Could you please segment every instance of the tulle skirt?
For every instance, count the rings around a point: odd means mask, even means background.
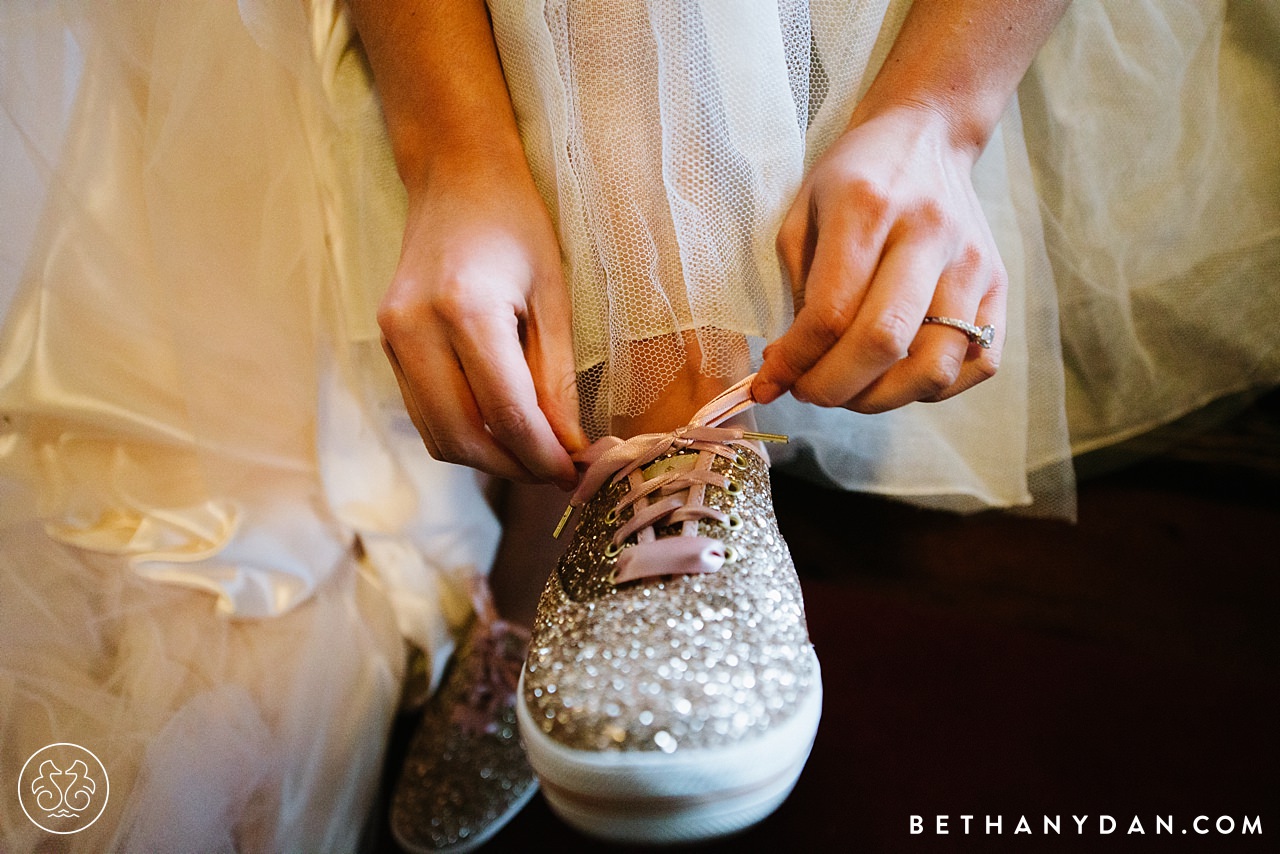
[[[98,823],[56,840],[28,821],[12,797],[0,797],[0,847],[18,852],[53,843],[69,850],[353,850],[367,815],[410,646],[440,667],[467,612],[466,580],[490,564],[499,530],[476,475],[429,459],[410,425],[379,347],[374,308],[396,265],[404,206],[370,74],[342,7],[333,3],[9,1],[0,8],[0,312],[0,768],[17,768],[46,743],[75,742],[95,751],[111,776],[111,800]],[[1011,279],[1006,351],[998,377],[953,400],[870,417],[782,402],[761,409],[762,427],[794,436],[775,464],[829,483],[960,511],[1000,506],[1070,517],[1073,457],[1177,418],[1219,397],[1280,381],[1280,161],[1270,151],[1280,119],[1277,3],[1077,2],[1041,54],[979,163],[974,179]],[[774,230],[805,168],[830,142],[883,57],[908,7],[905,2],[612,3],[491,1],[491,13],[530,163],[560,232],[574,304],[575,344],[589,427],[653,401],[696,336],[711,376],[744,371],[792,310],[772,253]]]
[[[391,271],[364,272],[374,245],[399,246],[396,223],[362,232],[351,226],[398,208],[394,173],[368,172],[355,140],[380,125],[376,101],[339,9],[288,4],[40,2],[0,6],[0,111],[3,337],[0,361],[0,754],[8,794],[0,799],[0,849],[112,851],[355,851],[379,782],[387,735],[401,697],[409,649],[418,648],[437,676],[469,611],[468,580],[491,564],[499,527],[475,473],[430,460],[406,415],[377,340],[361,282],[386,282]],[[71,742],[96,754],[109,776],[109,799],[100,819],[79,834],[52,836],[23,815],[13,776],[40,747]],[[380,188],[362,197],[345,189],[354,183]]]
[[[1005,350],[997,377],[952,400],[868,416],[781,401],[761,411],[761,422],[795,440],[774,462],[832,484],[959,511],[1003,506],[1070,518],[1073,512],[1072,457],[1180,417],[1220,396],[1272,385],[1280,378],[1280,338],[1272,321],[1280,304],[1280,160],[1273,151],[1280,114],[1280,3],[1075,2],[1043,50],[975,169],[975,186],[1011,279]],[[677,4],[636,0],[608,4],[490,0],[498,44],[531,165],[558,226],[574,303],[574,341],[587,426],[600,433],[614,414],[634,415],[656,398],[685,360],[686,341],[696,337],[704,374],[739,376],[790,320],[790,298],[774,253],[774,236],[805,171],[840,132],[896,36],[910,0],[831,0]]]

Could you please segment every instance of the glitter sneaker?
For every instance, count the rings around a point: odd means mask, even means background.
[[[662,843],[701,840],[738,831],[769,815],[790,793],[808,757],[821,713],[821,673],[807,633],[800,584],[773,512],[766,456],[759,441],[785,439],[718,425],[751,407],[750,376],[706,405],[688,426],[670,433],[602,439],[581,455],[588,468],[560,527],[576,509],[582,510],[575,536],[543,590],[516,706],[523,740],[547,801],[561,818],[584,833],[619,842]]]
[[[472,596],[476,614],[468,635],[456,652],[441,687],[428,703],[411,743],[392,798],[390,822],[393,835],[402,848],[411,852],[467,852],[484,843],[516,815],[537,791],[537,782],[520,743],[515,710],[519,672],[527,651],[528,631],[498,619],[486,584],[478,578]]]

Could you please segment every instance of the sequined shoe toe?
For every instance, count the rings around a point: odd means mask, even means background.
[[[788,796],[808,757],[821,714],[821,673],[807,633],[800,585],[773,513],[766,457],[757,440],[770,437],[716,425],[752,406],[749,377],[702,408],[689,426],[670,433],[599,441],[583,457],[588,466],[570,509],[582,513],[574,537],[543,591],[521,682],[518,714],[522,738],[548,804],[569,824],[596,837],[627,843],[666,843],[701,840],[736,832],[769,815]]]
[[[515,709],[519,674],[527,651],[528,631],[498,619],[484,582],[478,581],[473,593],[476,615],[469,632],[455,653],[439,689],[429,701],[413,737],[393,793],[390,818],[392,834],[403,849],[410,852],[467,852],[485,843],[522,809],[538,790],[537,781],[520,742]]]

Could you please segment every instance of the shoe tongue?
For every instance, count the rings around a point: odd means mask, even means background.
[[[641,469],[644,480],[649,480],[674,471],[689,471],[697,464],[698,454],[680,454],[659,460]]]

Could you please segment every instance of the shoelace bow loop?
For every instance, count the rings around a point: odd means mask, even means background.
[[[504,708],[514,702],[524,661],[523,651],[528,642],[528,631],[500,618],[492,601],[492,597],[484,578],[477,576],[471,584],[471,596],[475,613],[468,665],[474,669],[461,701],[451,711],[450,720],[474,737],[498,731],[498,719]]]
[[[615,549],[633,535],[659,526],[706,520],[729,525],[731,515],[704,503],[706,485],[731,490],[734,482],[730,476],[711,469],[715,458],[727,458],[742,466],[740,455],[756,441],[786,441],[786,437],[718,425],[755,405],[749,389],[754,376],[748,376],[701,408],[688,425],[669,432],[641,434],[624,441],[613,436],[600,440],[574,459],[588,466],[555,533],[557,537],[576,507],[582,506],[606,484],[630,479],[631,487],[609,512],[615,521],[626,510],[634,507],[631,518],[615,532],[611,542]],[[656,574],[715,571],[724,561],[724,548],[718,541],[695,537],[693,526],[687,526],[680,539],[699,541],[655,547],[662,541],[647,537],[643,545],[661,558],[660,565],[647,568],[619,567],[619,581]],[[646,477],[642,469],[668,455],[685,455],[696,451],[696,460]]]

